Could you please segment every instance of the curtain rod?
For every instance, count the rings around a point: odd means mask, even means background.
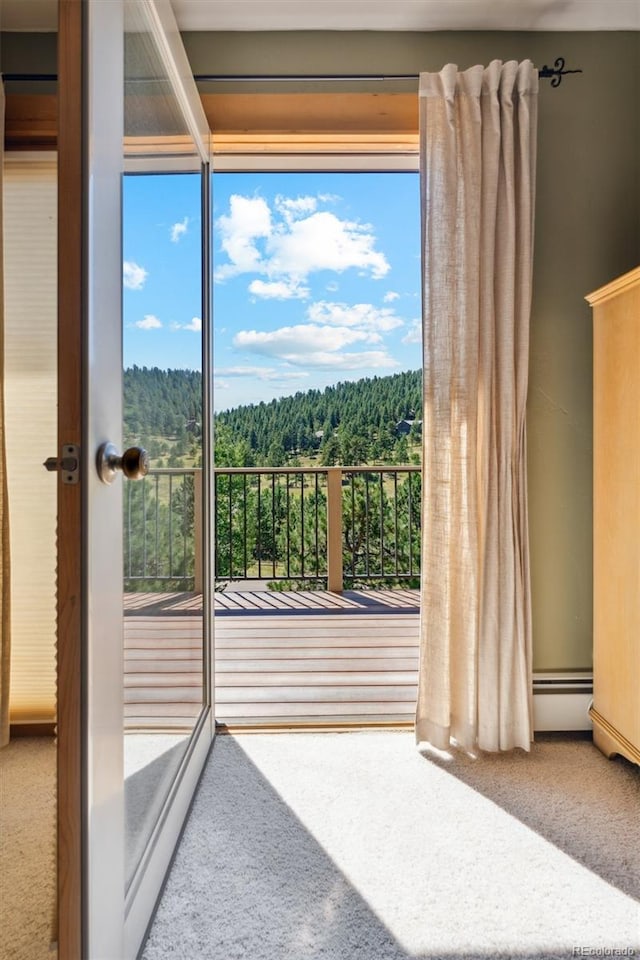
[[[269,76],[259,75],[228,75],[194,74],[194,81],[203,83],[214,82],[218,83],[235,82],[351,82],[419,81],[419,74],[393,75],[278,75]],[[546,65],[538,69],[540,79],[551,79],[551,87],[558,87],[565,75],[583,73],[582,69],[565,69],[565,59],[560,57],[555,60],[553,68]],[[5,82],[57,82],[57,74],[17,73],[6,73],[2,75]]]
[[[352,75],[279,75],[268,76],[256,75],[231,76],[227,75],[195,74],[193,79],[197,82],[342,82],[359,81],[363,82],[406,81],[418,81],[420,74],[390,75],[370,75],[366,74]],[[551,79],[551,87],[558,87],[565,75],[583,73],[582,69],[565,69],[565,59],[559,56],[552,67],[545,65],[537,70],[541,79]]]

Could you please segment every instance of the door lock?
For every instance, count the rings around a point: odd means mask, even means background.
[[[79,480],[80,464],[80,447],[75,444],[64,444],[62,447],[62,458],[50,457],[42,464],[48,472],[60,471],[62,484],[73,485],[78,484]]]

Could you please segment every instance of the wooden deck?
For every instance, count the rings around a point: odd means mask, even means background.
[[[418,591],[392,591],[348,591],[340,595],[323,592],[290,592],[242,591],[216,594],[214,623],[216,720],[229,725],[372,722],[410,722],[414,715],[418,661]],[[129,594],[125,599],[125,715],[128,728],[185,728],[199,712],[202,662],[202,598],[192,594]]]

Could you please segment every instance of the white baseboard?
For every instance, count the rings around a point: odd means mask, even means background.
[[[585,671],[572,671],[534,674],[533,689],[534,731],[539,732],[592,730],[592,724],[588,712],[592,699],[592,673]]]

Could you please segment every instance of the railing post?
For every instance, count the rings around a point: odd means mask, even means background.
[[[338,467],[328,467],[327,472],[327,569],[328,581],[327,586],[329,591],[339,593],[343,592],[343,562],[342,543],[343,539],[342,526],[342,469]]]
[[[202,593],[203,587],[203,563],[202,548],[203,544],[202,531],[203,520],[202,499],[202,469],[194,469],[193,475],[194,481],[194,593]]]

